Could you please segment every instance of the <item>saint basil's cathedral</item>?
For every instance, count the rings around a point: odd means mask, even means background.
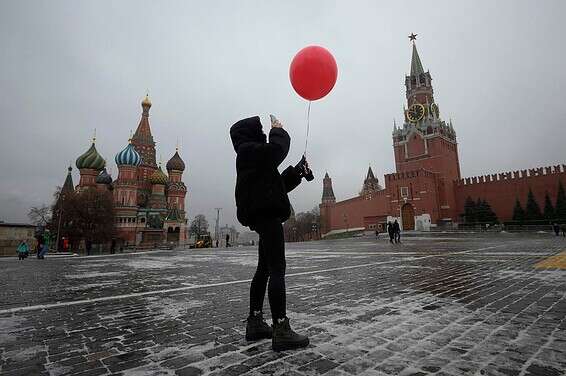
[[[399,127],[394,123],[392,138],[396,172],[385,175],[385,188],[381,186],[370,167],[359,195],[342,201],[336,201],[331,179],[328,173],[324,176],[322,199],[320,204],[321,224],[320,232],[322,236],[337,232],[359,229],[384,231],[387,222],[398,220],[403,230],[415,230],[428,231],[436,227],[455,227],[464,222],[465,203],[467,199],[487,201],[501,222],[512,220],[516,202],[524,208],[530,191],[541,208],[547,196],[556,203],[560,184],[566,184],[566,164],[462,178],[460,170],[456,132],[451,121],[447,122],[442,119],[438,105],[435,100],[430,71],[424,71],[415,43],[416,35],[411,34],[412,54],[409,75],[405,77],[407,107],[404,106],[404,123]]]
[[[182,242],[186,241],[187,223],[185,207],[186,186],[182,180],[185,164],[177,150],[166,164],[167,175],[156,162],[156,149],[149,122],[149,113],[152,103],[147,95],[141,103],[142,109],[141,119],[136,131],[124,149],[115,155],[115,161],[118,168],[118,177],[114,181],[107,171],[105,159],[96,150],[94,139],[88,150],[77,158],[76,166],[80,173],[80,180],[77,186],[73,186],[70,166],[62,191],[93,188],[112,191],[116,220],[117,240],[126,245],[154,244],[164,242]]]

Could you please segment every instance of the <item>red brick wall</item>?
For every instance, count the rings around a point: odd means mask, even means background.
[[[333,205],[321,205],[321,214],[323,221],[322,230],[323,234],[332,230],[350,228],[367,227],[369,218],[393,216],[399,217],[403,205],[407,202],[412,204],[415,210],[415,215],[430,214],[432,222],[436,223],[441,216],[440,207],[438,199],[437,183],[438,175],[424,170],[419,170],[385,175],[385,181],[386,189],[373,194],[369,200],[363,197],[356,197],[338,202]],[[400,187],[408,187],[408,194],[406,201],[401,196]],[[347,223],[343,220],[346,214]]]
[[[387,215],[389,210],[389,199],[386,195],[386,191],[381,191],[378,193],[374,193],[370,200],[358,196],[344,201],[338,202],[328,210],[330,215],[329,224],[330,230],[347,228],[344,219],[344,214],[346,214],[348,228],[364,227],[364,217],[380,215]]]
[[[540,209],[544,210],[545,195],[548,191],[553,205],[555,205],[559,181],[566,185],[566,166],[561,167],[556,166],[553,170],[549,167],[529,170],[528,174],[526,170],[463,179],[457,182],[454,187],[458,215],[463,213],[465,201],[468,196],[475,200],[478,198],[485,199],[496,213],[500,221],[507,221],[512,220],[514,204],[517,197],[525,209],[529,188],[532,190]]]

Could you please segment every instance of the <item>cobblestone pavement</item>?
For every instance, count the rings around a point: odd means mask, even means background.
[[[445,235],[406,238],[401,245],[392,245],[383,239],[366,238],[287,244],[288,309],[293,327],[310,335],[311,345],[304,350],[273,353],[268,340],[248,344],[243,338],[250,280],[256,263],[256,250],[250,246],[230,249],[159,251],[123,255],[16,260],[0,259],[0,374],[5,375],[146,375],[350,375],[564,375],[566,368],[566,271],[541,262],[566,250],[566,239],[542,234],[524,235],[499,234]]]

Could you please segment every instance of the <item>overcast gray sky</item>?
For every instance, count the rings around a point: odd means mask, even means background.
[[[94,127],[97,131],[97,148],[116,177],[114,155],[126,145],[130,130],[135,130],[141,114],[140,101],[148,89],[153,103],[149,119],[159,154],[165,163],[174,152],[177,138],[180,142],[180,152],[188,167],[183,177],[188,187],[187,203],[190,218],[201,212],[213,223],[213,207],[223,207],[221,223],[236,224],[233,193],[235,179],[234,154],[228,134],[229,125],[242,118],[259,114],[267,132],[269,124],[268,113],[276,113],[292,136],[292,148],[284,165],[298,162],[304,147],[307,103],[294,93],[288,79],[288,66],[296,51],[309,44],[325,45],[335,56],[339,69],[338,82],[329,96],[312,104],[309,157],[316,179],[303,185],[290,196],[297,212],[307,210],[320,203],[324,171],[332,176],[337,200],[348,198],[359,191],[369,163],[380,180],[394,168],[391,134],[393,118],[401,122],[404,99],[404,75],[408,72],[411,50],[407,34],[418,33],[417,45],[424,67],[432,74],[436,100],[444,120],[452,117],[458,137],[461,169],[464,176],[565,163],[566,113],[563,95],[566,79],[563,27],[566,1],[454,1],[414,2],[392,1],[137,1],[4,1],[0,2],[0,221],[27,221],[28,207],[50,202],[55,187],[63,183],[67,166],[88,148]],[[72,177],[79,182],[76,167]]]

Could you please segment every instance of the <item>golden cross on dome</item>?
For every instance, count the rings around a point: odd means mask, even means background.
[[[415,41],[418,34],[411,33],[408,37],[410,40],[411,41],[415,42],[413,41]]]

